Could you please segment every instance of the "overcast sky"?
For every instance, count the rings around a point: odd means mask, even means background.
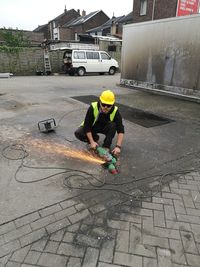
[[[85,10],[87,14],[93,11],[102,10],[111,18],[114,12],[115,17],[116,16],[126,15],[132,11],[133,7],[133,0],[126,0],[122,1],[112,0],[60,0],[56,1],[44,0],[0,0],[0,28],[4,28],[3,27],[16,29],[31,30],[35,29],[39,25],[47,24],[49,20],[51,20],[64,12],[65,4],[67,10],[74,8],[75,10],[80,9],[80,11]]]

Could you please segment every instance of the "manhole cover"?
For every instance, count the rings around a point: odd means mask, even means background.
[[[123,118],[131,122],[147,128],[158,126],[173,122],[173,120],[163,117],[159,116],[155,114],[138,109],[127,106],[122,104],[116,103],[116,104],[119,108]],[[93,95],[88,95],[84,96],[78,96],[72,97],[72,98],[84,103],[89,104],[93,101],[98,101],[98,97]]]

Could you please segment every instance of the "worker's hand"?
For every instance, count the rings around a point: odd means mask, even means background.
[[[116,147],[112,150],[112,154],[116,156],[118,156],[120,154],[121,150],[119,147]]]
[[[93,142],[91,143],[90,144],[90,148],[94,150],[98,147],[98,143],[94,142]]]

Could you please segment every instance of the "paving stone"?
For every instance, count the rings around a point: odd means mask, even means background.
[[[188,223],[183,222],[171,221],[166,220],[167,228],[176,229],[178,230],[189,231],[191,230],[191,225]]]
[[[100,261],[106,262],[108,263],[112,263],[113,259],[114,251],[115,244],[115,240],[106,240],[103,244],[101,248],[100,255]]]
[[[121,221],[112,220],[108,220],[107,222],[108,226],[115,229],[124,230],[129,230],[129,222]]]
[[[14,222],[13,221],[2,225],[0,225],[0,235],[4,234],[11,231],[16,229]]]
[[[142,202],[142,207],[145,208],[153,210],[158,210],[163,211],[163,205],[162,204],[154,203]]]
[[[13,231],[9,232],[6,234],[4,234],[4,238],[6,243],[11,241],[14,240],[15,240],[33,231],[31,230],[30,225],[26,225],[24,226],[23,226]]]
[[[99,262],[98,267],[119,267],[122,266],[122,265],[119,265],[117,264],[116,266],[115,264],[108,264],[109,263]],[[123,265],[124,266],[124,265]]]
[[[30,223],[34,221],[39,219],[40,217],[39,212],[36,212],[29,214],[17,219],[14,221],[17,228]]]
[[[43,251],[46,245],[46,244],[48,241],[47,237],[46,237],[44,238],[43,238],[32,244],[31,249],[32,250],[39,251]]]
[[[63,218],[65,219],[60,220],[48,225],[48,226],[45,227],[49,235],[50,234],[51,234],[57,231],[67,227],[69,224],[70,226],[70,223],[68,219],[67,218]]]
[[[32,243],[38,240],[47,235],[47,234],[45,230],[45,229],[42,228],[42,229],[37,230],[26,235],[20,238],[20,242],[22,247],[23,247]]]
[[[85,248],[78,246],[77,246],[70,244],[65,243],[61,243],[58,249],[57,254],[65,255],[67,256],[78,257],[82,257],[84,256]]]
[[[152,258],[156,258],[156,252],[155,248],[149,245],[137,244],[135,246],[131,246],[134,248],[129,250],[130,253],[133,254],[146,257]]]
[[[168,205],[173,205],[173,203],[171,199],[163,198],[153,197],[152,200],[153,203],[158,203]]]
[[[192,196],[188,195],[187,196],[183,195],[182,198],[183,198],[184,206],[190,208],[195,208],[195,207]]]
[[[192,197],[194,202],[200,202],[200,192],[199,192],[195,190],[196,191],[191,191]]]
[[[99,250],[94,248],[89,247],[89,249],[88,247],[84,258],[83,265],[81,266],[86,267],[93,267],[97,265],[98,255],[99,257]]]
[[[72,206],[73,207],[70,207],[68,208],[55,213],[54,215],[56,219],[56,220],[60,220],[70,215],[77,213],[76,209]]]
[[[197,216],[187,215],[177,214],[177,220],[181,222],[186,222],[199,224],[199,217]]]
[[[154,235],[160,237],[170,238],[175,239],[181,239],[180,234],[178,230],[164,228],[156,227],[154,229]]]
[[[199,209],[195,209],[187,208],[186,209],[188,215],[200,216],[200,210]]]
[[[191,228],[192,230],[191,231],[193,232],[195,241],[200,243],[200,225],[192,224],[191,223]]]
[[[171,220],[176,220],[176,216],[175,211],[173,206],[168,205],[164,205],[165,215],[166,219]]]
[[[55,204],[55,205],[50,206],[41,210],[39,210],[39,215],[40,213],[41,217],[45,217],[49,215],[53,214],[63,209],[61,207],[59,204]]]
[[[64,236],[62,240],[64,242],[72,243],[75,237],[75,233],[67,232],[64,234]]]
[[[126,252],[128,253],[129,247],[129,231],[125,231],[119,230],[117,232],[116,244],[116,248],[115,248],[117,251]]]
[[[15,251],[19,249],[20,248],[21,248],[20,244],[18,240],[13,240],[15,241],[12,241],[1,246],[0,247],[0,257],[6,256],[6,255],[10,254],[10,253]]]
[[[162,248],[169,248],[168,239],[166,238],[157,237],[153,236],[143,235],[143,243],[149,245],[154,246],[158,246]]]
[[[61,207],[64,209],[65,209],[74,205],[78,204],[77,201],[76,201],[72,199],[68,200],[67,200],[60,203]]]
[[[53,254],[49,253],[43,253],[40,258],[38,262],[38,265],[41,265],[47,267],[54,267],[56,266],[61,267],[65,267],[68,259],[66,256]]]
[[[158,266],[173,267],[172,261],[171,260],[171,254],[170,250],[157,247],[159,248],[157,248],[158,262]]]
[[[157,260],[156,259],[148,258],[143,258],[143,267],[157,267],[158,265],[157,264]]]
[[[32,264],[32,265],[36,264],[41,254],[41,252],[33,251],[29,251],[29,252],[26,257],[24,261],[24,263],[28,264]]]
[[[120,216],[119,220],[120,219],[122,221],[133,222],[137,223],[141,223],[141,216],[137,215],[130,214],[126,213],[121,213]]]
[[[55,241],[61,241],[64,235],[65,231],[66,230],[62,229],[56,232],[51,234],[50,236],[50,240]]]
[[[154,210],[154,226],[166,227],[164,226],[166,226],[165,223],[165,216],[163,211]]]
[[[175,210],[176,213],[185,214],[186,214],[186,209],[185,209],[183,201],[179,200],[174,200],[174,204]]]
[[[197,250],[193,236],[194,235],[190,232],[187,232],[181,231],[182,243],[183,243],[184,251],[190,253],[194,254],[198,254],[198,250]]]
[[[59,245],[59,242],[53,241],[48,241],[48,243],[47,243],[44,251],[47,252],[52,253],[56,253],[57,249]]]
[[[163,198],[170,199],[176,199],[181,200],[181,196],[177,194],[171,193],[162,193]]]
[[[117,251],[114,255],[114,264],[119,264],[132,267],[138,266],[136,267],[142,267],[142,257],[129,254],[118,252]]]
[[[20,263],[12,261],[10,261],[4,266],[7,267],[19,267],[22,265]],[[0,264],[0,266],[1,266],[1,265]]]
[[[81,259],[79,258],[70,257],[70,258],[68,262],[67,267],[81,267]]]
[[[172,261],[175,263],[182,264],[187,264],[186,259],[184,254],[184,250],[182,244],[180,240],[176,240],[170,239],[169,241],[171,252]]]
[[[130,233],[129,246],[129,250],[130,252],[134,251],[137,244],[141,243],[142,236],[141,229],[140,229],[133,224],[131,224],[130,229]]]
[[[200,255],[187,254],[186,252],[186,257],[189,265],[191,265],[193,267],[199,267],[200,259]]]
[[[152,218],[144,217],[143,216],[142,225],[142,232],[145,234],[150,235],[148,234],[153,234],[154,232],[153,220]]]
[[[96,247],[96,248],[100,247],[101,243],[101,239],[96,237],[91,236],[82,234],[78,234],[76,238],[76,243],[83,246],[87,246]]]
[[[40,218],[40,219],[30,224],[33,231],[39,229],[40,229],[52,223],[53,222],[55,222],[55,217],[52,215],[42,218]]]
[[[84,219],[85,218],[90,215],[89,211],[86,209],[87,210],[83,210],[72,215],[71,215],[68,217],[71,223],[73,224],[79,221]]]
[[[25,258],[28,253],[29,249],[30,251],[30,246],[31,245],[27,246],[18,250],[13,253],[10,259],[12,261],[19,262],[23,262]]]

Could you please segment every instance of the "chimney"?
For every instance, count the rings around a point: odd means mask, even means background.
[[[67,11],[66,6],[65,4],[64,14],[65,12],[65,15]]]
[[[86,16],[86,11],[84,10],[82,10],[82,15],[83,17]]]
[[[80,16],[80,9],[77,9],[77,12]]]

